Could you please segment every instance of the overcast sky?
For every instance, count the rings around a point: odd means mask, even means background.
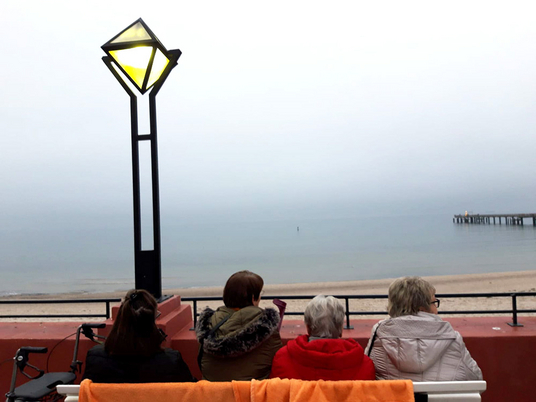
[[[131,223],[132,203],[129,98],[102,62],[101,45],[141,16],[168,49],[179,48],[184,53],[157,97],[162,219],[204,219],[215,214],[252,219],[396,213],[528,212],[536,212],[534,179],[536,139],[536,41],[535,6],[533,2],[315,1],[41,1],[2,0],[0,7],[1,93],[0,201],[4,231],[85,218],[90,226],[109,216],[122,216]]]

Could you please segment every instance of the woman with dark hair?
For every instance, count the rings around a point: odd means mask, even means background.
[[[150,293],[144,290],[130,290],[126,295],[120,307],[111,331],[103,345],[98,345],[89,350],[86,359],[86,367],[83,377],[99,383],[137,383],[160,382],[190,382],[196,380],[192,376],[188,367],[178,351],[170,349],[162,349],[161,344],[165,338],[165,334],[157,328],[155,321],[159,314],[156,301]]]
[[[196,328],[197,338],[201,345],[198,360],[204,379],[211,381],[227,381],[236,380],[247,381],[253,379],[264,379],[269,377],[273,357],[282,344],[278,329],[280,320],[279,313],[270,308],[264,309],[259,308],[260,296],[264,283],[260,276],[249,271],[241,271],[234,274],[228,279],[223,292],[223,299],[225,306],[220,307],[215,311],[207,307],[200,315]]]
[[[459,381],[482,380],[482,372],[466,347],[460,334],[452,328],[451,324],[441,319],[438,315],[440,300],[435,297],[436,290],[430,283],[419,277],[406,277],[397,279],[390,285],[388,293],[388,311],[390,318],[379,322],[373,328],[366,352],[374,362],[377,379],[409,379],[413,381]]]

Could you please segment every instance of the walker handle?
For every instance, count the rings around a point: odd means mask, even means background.
[[[43,354],[48,352],[48,351],[47,347],[33,347],[28,346],[24,347],[20,347],[19,352],[36,353]]]
[[[104,323],[85,323],[81,325],[83,326],[81,327],[90,328],[97,328],[97,329],[101,328],[105,328],[106,326],[106,324]]]

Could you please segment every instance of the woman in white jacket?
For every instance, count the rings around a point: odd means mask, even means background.
[[[381,321],[373,327],[371,337],[365,351],[374,362],[377,379],[409,379],[413,381],[461,381],[482,379],[482,372],[468,351],[460,334],[452,328],[451,324],[441,319],[436,313],[440,302],[435,296],[435,289],[431,284],[419,277],[406,277],[395,280],[389,287],[388,302],[388,311],[391,318]]]

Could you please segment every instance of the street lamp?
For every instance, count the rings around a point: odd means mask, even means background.
[[[168,51],[144,22],[141,17],[107,42],[102,47],[107,56],[101,58],[128,94],[130,98],[132,154],[133,202],[135,262],[135,289],[146,289],[158,299],[162,299],[160,219],[157,139],[156,108],[155,98],[157,94],[170,72],[177,64],[181,51],[177,49]],[[139,161],[139,141],[150,141],[153,233],[153,250],[142,249],[141,222],[140,182]],[[150,89],[149,100],[150,134],[139,134],[138,129],[137,102],[137,96],[125,80],[125,78],[143,95]]]

